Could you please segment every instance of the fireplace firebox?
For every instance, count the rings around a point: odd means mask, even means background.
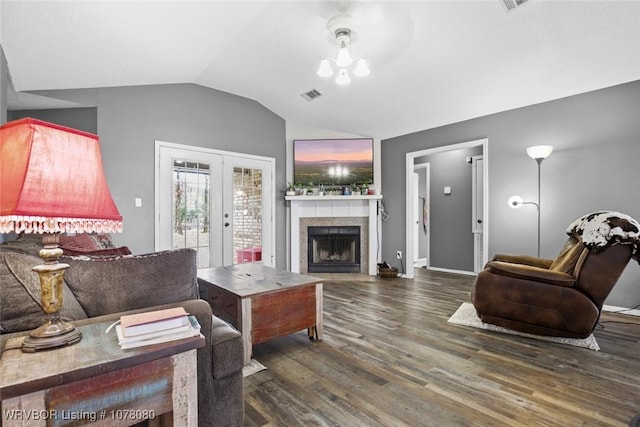
[[[360,226],[310,226],[307,228],[308,242],[307,272],[311,273],[334,272],[340,273],[345,272],[350,272],[361,273],[360,235]]]

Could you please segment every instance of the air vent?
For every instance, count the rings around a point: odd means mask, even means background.
[[[508,12],[511,11],[516,8],[521,6],[528,1],[526,0],[502,0]]]
[[[314,89],[300,95],[306,100],[309,101],[315,100],[314,99],[319,97],[323,95],[318,91],[315,89]]]

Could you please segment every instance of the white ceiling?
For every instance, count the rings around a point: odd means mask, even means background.
[[[288,121],[383,139],[640,79],[640,0],[576,1],[531,0],[509,13],[500,0],[448,1],[193,1],[0,1],[0,42],[6,55],[13,86],[18,93],[9,97],[10,109],[48,107],[56,103],[44,98],[32,98],[20,92],[61,89],[176,83],[194,83],[254,99]],[[352,15],[358,37],[351,46],[355,54],[366,54],[372,73],[344,88],[314,74],[321,57],[334,53],[335,39],[326,28],[327,21],[342,11]],[[299,95],[314,88],[324,95],[308,103]]]

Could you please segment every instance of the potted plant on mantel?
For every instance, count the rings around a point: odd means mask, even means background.
[[[298,183],[295,183],[296,194],[305,196],[309,194],[312,190],[311,188],[314,184],[312,182],[308,183],[300,182],[296,182]]]
[[[366,180],[362,180],[355,183],[351,184],[351,194],[354,195],[368,195],[369,190],[369,186],[371,182],[372,181]]]
[[[362,181],[360,188],[360,191],[361,195],[366,195],[368,194],[368,190],[369,182],[367,181]]]
[[[286,197],[287,196],[295,196],[296,194],[296,192],[295,187],[293,183],[289,181],[285,190]]]

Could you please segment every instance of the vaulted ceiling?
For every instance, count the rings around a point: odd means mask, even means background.
[[[501,0],[449,1],[184,1],[1,1],[0,6],[0,42],[5,53],[15,93],[9,97],[9,108],[22,109],[67,104],[32,95],[45,90],[178,83],[193,83],[253,99],[289,121],[383,139],[640,79],[640,0],[570,1],[530,0],[509,13]],[[336,52],[336,41],[326,23],[337,14],[348,14],[355,33],[351,51],[368,57],[371,74],[364,78],[355,78],[349,86],[339,86],[331,79],[322,79],[315,74],[320,59]],[[300,95],[314,89],[323,95],[310,102]]]

